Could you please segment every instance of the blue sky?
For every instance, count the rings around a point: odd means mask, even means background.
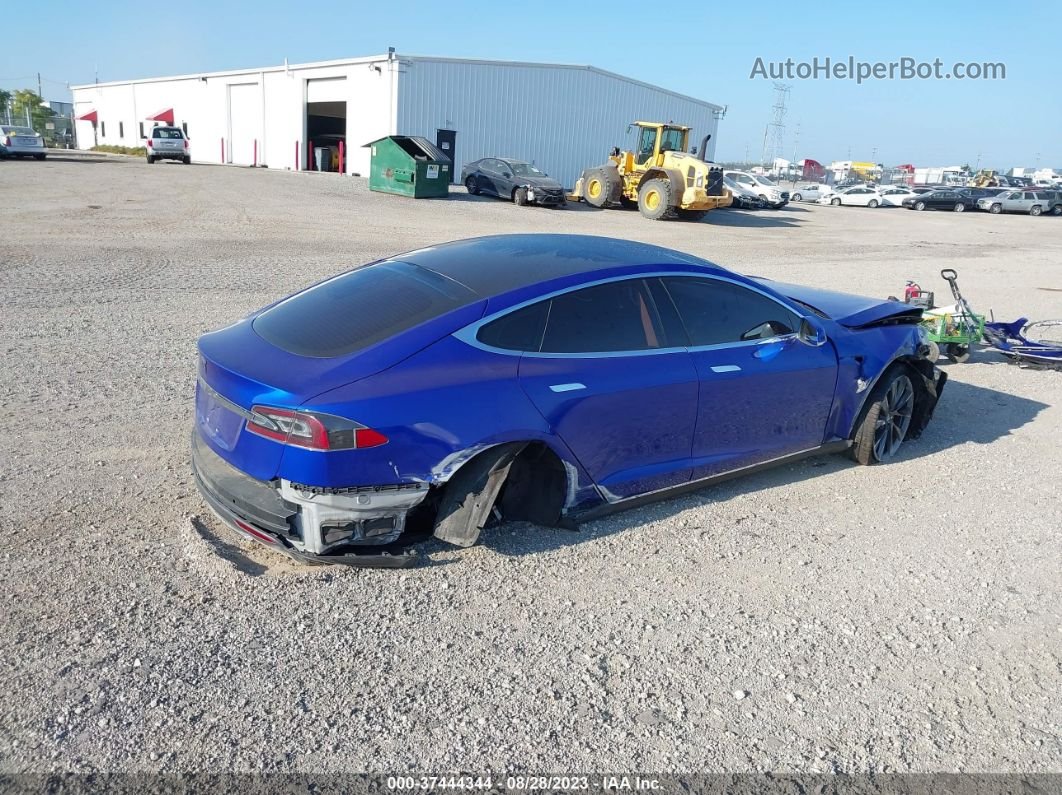
[[[905,2],[746,2],[742,3],[526,2],[347,2],[314,4],[275,0],[253,2],[182,0],[172,3],[108,1],[93,5],[42,0],[5,4],[0,30],[0,88],[34,87],[40,71],[46,98],[68,99],[66,85],[111,80],[204,71],[375,54],[393,45],[400,53],[590,64],[729,107],[718,136],[717,160],[759,159],[774,99],[771,79],[749,79],[757,57],[770,61],[825,59],[889,62],[907,56],[923,62],[940,58],[947,72],[955,62],[1003,62],[1006,80],[880,80],[876,81],[792,80],[782,154],[819,160],[851,159],[922,165],[978,164],[983,167],[1062,166],[1062,99],[1058,62],[1062,46],[1062,3]],[[150,8],[179,11],[166,21],[154,21]]]

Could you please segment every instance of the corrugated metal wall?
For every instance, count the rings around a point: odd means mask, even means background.
[[[625,131],[632,120],[669,121],[692,126],[691,145],[698,145],[705,134],[713,134],[708,156],[714,156],[717,121],[713,116],[713,106],[607,74],[581,67],[455,61],[402,56],[399,75],[397,129],[398,134],[421,135],[435,141],[437,128],[457,130],[456,149],[458,175],[463,164],[485,156],[509,156],[531,161],[570,188],[585,167],[602,163],[612,146],[634,146],[635,133]]]

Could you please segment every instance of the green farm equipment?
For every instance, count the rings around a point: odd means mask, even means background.
[[[972,345],[984,337],[985,316],[976,314],[962,295],[957,282],[957,272],[952,269],[943,269],[941,275],[949,284],[955,303],[950,306],[926,309],[923,314],[923,325],[927,333],[930,349],[928,358],[933,362],[943,353],[953,362],[960,363],[968,361]]]

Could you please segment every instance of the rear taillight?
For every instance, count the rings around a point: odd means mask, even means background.
[[[10,146],[11,144],[11,138],[7,136],[5,136],[4,141],[4,145],[6,146]]]
[[[146,143],[148,148],[153,148],[153,143],[151,139],[147,139],[147,141]]]
[[[377,447],[387,443],[388,439],[384,434],[347,419],[327,414],[255,405],[251,410],[251,417],[247,423],[247,430],[257,435],[290,445],[323,451]]]
[[[183,145],[185,150],[189,149],[189,141],[188,139],[184,139],[184,145]]]

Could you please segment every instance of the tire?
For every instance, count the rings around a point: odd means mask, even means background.
[[[147,163],[150,165],[154,164],[156,161],[155,157],[148,155],[146,159],[147,159]]]
[[[46,154],[37,154],[39,155],[34,155],[34,158],[39,161],[42,161],[46,159]]]
[[[528,205],[527,191],[526,188],[519,187],[514,190],[512,199],[515,204],[522,207]]]
[[[956,204],[954,208],[954,212],[960,213],[965,211],[965,205],[961,202]]]
[[[468,193],[473,196],[478,195],[480,191],[476,183],[476,180],[474,176],[470,175],[465,179],[465,186]]]
[[[703,220],[708,214],[708,210],[678,209],[677,212],[680,219],[693,222],[698,222]]]
[[[1036,205],[1030,208],[1029,214],[1032,216],[1037,216],[1041,215],[1042,211],[1042,206]]]
[[[797,202],[802,201],[803,199],[802,194],[798,193],[797,193],[792,196],[792,201]]]
[[[879,206],[879,202],[876,200],[872,200],[867,204],[868,208],[876,208]]]
[[[608,206],[611,186],[611,182],[605,173],[605,169],[592,169],[585,174],[583,189],[583,199],[593,207],[603,208]]]
[[[1000,203],[995,203],[990,206],[990,213],[995,214],[1000,214],[1002,211],[1002,207]]]
[[[869,400],[868,408],[853,437],[853,445],[850,450],[852,458],[861,465],[868,465],[884,462],[892,458],[899,449],[910,427],[915,405],[916,396],[914,386],[904,369],[896,368],[887,373],[876,387]]]
[[[929,350],[926,357],[928,361],[934,363],[940,358],[940,346],[934,341],[928,341],[927,346]]]
[[[671,211],[671,201],[672,191],[670,181],[665,179],[656,178],[648,180],[639,188],[638,197],[638,208],[642,215],[651,220],[660,220],[668,217]]]
[[[1062,205],[1056,205],[1051,208],[1051,214],[1055,216],[1062,215]]]
[[[918,211],[923,211],[927,208],[924,202],[919,201],[914,204],[914,209]]]
[[[182,163],[185,165],[189,165],[191,164],[191,160],[190,156],[184,156],[182,159]]]
[[[945,348],[945,352],[949,360],[955,363],[964,363],[969,360],[971,354],[969,346],[955,343],[948,343]]]
[[[841,206],[842,202],[843,201],[839,198],[835,198],[831,200],[830,204],[833,206]]]

